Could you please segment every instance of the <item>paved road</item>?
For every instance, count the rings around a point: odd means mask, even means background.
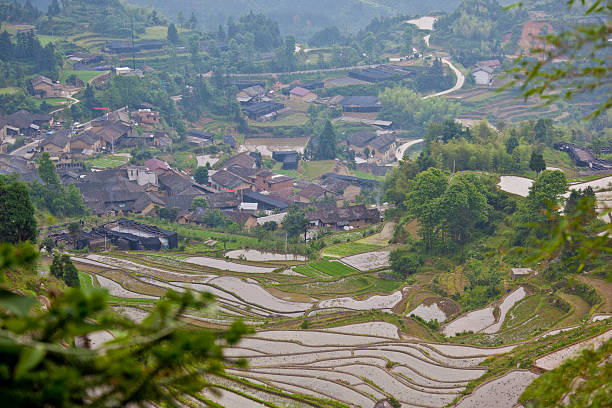
[[[443,58],[442,61],[444,64],[448,65],[450,69],[454,72],[457,78],[456,84],[451,88],[447,90],[439,92],[438,93],[426,96],[422,99],[427,99],[440,96],[446,95],[456,91],[462,88],[465,82],[465,77],[460,70],[455,67],[449,59]]]
[[[19,148],[14,150],[9,154],[16,156],[23,157],[27,154],[27,150],[34,147],[38,145],[40,141],[34,141]]]
[[[80,102],[78,99],[71,97],[69,97],[70,101],[69,103],[57,109],[50,112],[49,114],[52,115],[56,113],[69,108],[73,105]]]
[[[415,139],[417,140],[412,140],[403,144],[396,149],[396,151],[395,156],[398,161],[401,161],[403,158],[406,150],[410,147],[416,144],[421,143],[425,140],[423,139]]]

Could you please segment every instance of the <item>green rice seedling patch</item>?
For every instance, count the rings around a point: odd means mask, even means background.
[[[380,248],[379,245],[363,243],[359,242],[346,242],[348,243],[339,244],[328,247],[323,250],[323,256],[339,257],[343,257],[357,254],[367,252],[374,251]]]
[[[318,262],[311,264],[312,267],[328,275],[335,277],[341,277],[357,273],[358,271],[340,262],[336,261],[332,261],[324,260],[325,261]]]

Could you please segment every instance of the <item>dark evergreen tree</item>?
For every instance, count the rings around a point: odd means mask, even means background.
[[[52,263],[50,267],[50,274],[56,278],[58,279],[62,279],[63,277],[63,269],[62,256],[58,253],[54,254],[54,255]]]
[[[199,184],[203,184],[204,185],[208,183],[208,170],[206,167],[200,166],[198,167],[197,167],[194,173],[194,177],[195,181]]]
[[[331,160],[336,158],[337,152],[336,135],[330,120],[328,120],[325,124],[322,132],[319,137],[318,142],[317,150],[315,156],[315,160]]]
[[[538,174],[544,170],[546,169],[546,164],[542,154],[540,154],[534,151],[531,155],[529,164],[529,168],[534,171]]]
[[[167,39],[167,40],[173,44],[177,44],[179,42],[179,38],[178,33],[174,24],[172,23],[168,26]]]
[[[70,287],[80,287],[80,282],[78,274],[78,271],[72,262],[68,255],[62,255],[62,267],[63,271],[62,278],[66,285]]]
[[[507,153],[511,155],[515,148],[519,146],[519,141],[515,134],[512,134],[505,144],[506,152]]]

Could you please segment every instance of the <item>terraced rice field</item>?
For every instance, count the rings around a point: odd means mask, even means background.
[[[231,359],[246,358],[249,364],[249,370],[230,369],[231,374],[273,386],[289,392],[298,392],[322,398],[337,400],[355,406],[369,407],[391,394],[405,406],[443,407],[459,396],[468,382],[481,376],[487,370],[478,366],[489,354],[505,352],[507,349],[480,349],[464,346],[454,346],[447,355],[442,345],[410,342],[398,340],[392,326],[382,321],[336,328],[325,331],[265,331],[244,339],[234,348],[227,351]],[[373,336],[380,331],[386,336]]]
[[[351,407],[371,407],[380,400],[393,395],[404,407],[445,407],[457,400],[460,407],[513,407],[524,389],[537,375],[525,370],[515,370],[480,385],[469,395],[459,400],[469,383],[482,377],[487,371],[484,362],[488,357],[513,351],[516,345],[491,348],[449,343],[435,343],[414,337],[440,338],[426,327],[404,315],[413,313],[427,320],[447,321],[441,332],[449,337],[468,330],[476,333],[453,341],[472,340],[472,344],[487,344],[476,340],[501,336],[505,339],[524,339],[533,334],[529,324],[544,327],[561,318],[549,311],[554,308],[546,300],[549,295],[538,293],[529,296],[525,287],[518,287],[503,299],[483,309],[472,311],[448,322],[461,309],[453,300],[439,297],[418,284],[402,287],[403,282],[382,281],[375,276],[388,266],[389,251],[374,251],[344,257],[338,260],[326,260],[299,265],[281,272],[285,259],[272,259],[259,252],[250,263],[207,257],[190,257],[171,253],[155,254],[143,253],[94,254],[72,258],[81,268],[81,275],[94,277],[87,285],[98,285],[107,289],[112,296],[113,309],[135,321],[141,321],[154,301],[170,289],[180,292],[188,290],[211,293],[216,297],[216,305],[207,310],[189,310],[182,315],[192,325],[223,327],[238,318],[257,330],[224,353],[230,360],[247,359],[248,370],[231,365],[226,374],[206,376],[220,393],[204,390],[198,397],[203,401],[212,401],[227,407],[311,407],[336,408],[344,404]],[[601,337],[551,353],[536,360],[536,367],[549,369],[588,345],[612,337],[611,330]],[[103,333],[95,342],[100,347],[107,339]],[[233,256],[246,255],[247,251],[232,251]],[[557,333],[537,333],[540,338]],[[600,313],[596,319],[604,319],[609,315]]]
[[[509,310],[517,303],[525,297],[526,293],[525,288],[521,287],[511,293],[503,300],[499,306],[500,312],[499,319],[496,321],[494,314],[494,308],[492,305],[485,308],[473,311],[451,322],[444,327],[442,331],[447,337],[455,336],[460,333],[471,331],[475,333],[479,332],[490,333],[497,333],[503,324]]]

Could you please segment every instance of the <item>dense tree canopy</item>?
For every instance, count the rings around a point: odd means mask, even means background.
[[[16,180],[0,175],[0,242],[18,243],[24,241],[35,241],[37,236],[37,223],[34,217],[34,210],[27,187],[25,184]]]

